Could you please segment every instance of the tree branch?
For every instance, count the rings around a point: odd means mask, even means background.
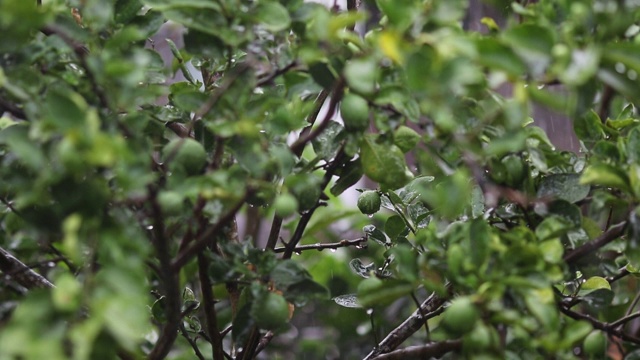
[[[179,253],[171,264],[171,269],[176,272],[180,270],[186,263],[199,253],[205,249],[210,242],[210,237],[214,234],[218,232],[235,218],[235,215],[244,204],[245,200],[247,199],[248,193],[246,193],[234,206],[217,221],[217,223],[210,227],[204,232],[188,247]]]
[[[224,354],[222,340],[222,336],[221,336],[217,326],[217,315],[215,307],[215,300],[211,284],[208,273],[209,263],[208,258],[202,253],[198,255],[198,266],[203,302],[207,330],[211,340],[212,351],[214,360],[224,360]]]
[[[166,301],[165,315],[167,320],[154,347],[148,357],[150,360],[160,360],[166,357],[177,337],[181,321],[181,299],[177,274],[171,266],[171,254],[169,242],[165,235],[164,218],[160,206],[157,200],[158,189],[153,186],[149,186],[149,197],[153,221],[153,241],[156,251],[156,255],[159,261],[159,274]]]
[[[325,249],[337,249],[343,247],[356,246],[354,247],[360,248],[366,246],[367,240],[368,240],[365,236],[360,238],[355,239],[347,240],[349,239],[344,239],[334,243],[322,243],[307,245],[303,245],[295,247],[293,251],[297,253],[302,251],[313,250],[321,251]],[[274,249],[274,252],[278,253],[285,252],[287,249],[286,245],[285,247],[282,247]]]
[[[27,289],[42,288],[51,288],[56,287],[44,277],[33,270],[18,259],[2,248],[0,246],[0,270],[8,276],[15,280],[19,284]]]
[[[622,331],[616,329],[617,324],[620,320],[613,323],[605,323],[598,320],[587,314],[583,314],[572,310],[568,308],[563,304],[559,302],[558,306],[561,312],[570,317],[577,320],[585,320],[591,323],[594,328],[604,331],[610,334],[618,337],[626,341],[631,342],[636,344],[640,344],[640,338],[630,335]]]
[[[418,346],[411,346],[403,349],[397,350],[384,354],[378,356],[372,359],[379,360],[395,360],[418,359],[439,358],[446,353],[460,349],[462,345],[462,340],[448,340],[440,342],[426,344]]]
[[[628,221],[624,221],[610,227],[607,231],[595,239],[580,246],[566,253],[563,258],[567,264],[572,264],[576,262],[580,259],[594,251],[595,251],[621,236],[626,228]]]
[[[27,120],[26,114],[23,109],[22,109],[16,105],[5,99],[1,97],[0,98],[0,116],[5,112],[9,113],[16,118],[24,120]]]
[[[452,291],[451,285],[447,285],[448,297],[441,297],[433,293],[421,304],[420,308],[416,309],[405,321],[389,333],[363,360],[378,359],[380,354],[388,353],[394,350],[413,334],[421,328],[426,320],[439,314],[438,310],[445,302]],[[423,318],[421,313],[425,313],[427,318]]]

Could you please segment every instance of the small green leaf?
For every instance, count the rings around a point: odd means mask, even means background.
[[[611,290],[611,287],[609,283],[605,278],[597,276],[593,276],[585,281],[580,288],[579,295],[583,296],[593,291],[601,289]]]
[[[362,162],[364,174],[373,180],[392,189],[398,188],[406,184],[408,179],[406,172],[406,164],[404,154],[397,146],[379,142],[376,135],[366,135],[360,142],[360,155]]]
[[[540,198],[547,197],[554,197],[565,200],[571,203],[577,202],[588,196],[592,187],[580,183],[580,174],[551,174],[553,175],[545,176],[540,183],[536,196]]]

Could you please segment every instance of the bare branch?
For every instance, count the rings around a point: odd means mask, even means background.
[[[607,231],[595,239],[580,246],[566,253],[563,258],[568,265],[576,262],[583,257],[595,251],[621,236],[626,228],[628,222],[624,221],[610,227]]]
[[[613,323],[606,323],[602,322],[587,314],[583,314],[572,310],[567,308],[564,304],[560,303],[558,306],[561,312],[570,317],[577,320],[585,320],[591,323],[594,328],[607,332],[607,333],[618,337],[626,341],[631,342],[636,344],[640,344],[640,338],[628,334],[620,330],[616,329],[616,326],[619,325],[619,320]]]
[[[56,287],[44,277],[33,270],[18,259],[2,248],[0,248],[0,270],[8,276],[9,276],[22,286],[28,289],[41,288],[51,288]]]
[[[462,345],[462,340],[447,340],[441,342],[431,343],[418,346],[412,346],[402,349],[393,351],[389,353],[378,356],[372,359],[379,360],[394,360],[417,359],[439,358],[446,353],[460,349]]]
[[[413,334],[419,330],[424,324],[426,320],[439,314],[439,309],[445,302],[448,298],[439,296],[433,293],[421,304],[420,308],[416,309],[405,321],[389,333],[364,359],[366,360],[377,359],[380,354],[388,353],[394,350]],[[452,290],[450,285],[447,286],[448,295],[450,296]],[[426,314],[427,319],[422,317],[421,313]]]
[[[297,253],[302,251],[313,250],[321,251],[327,249],[337,249],[342,247],[346,247],[353,246],[360,248],[366,246],[367,240],[368,240],[365,236],[360,238],[355,239],[347,240],[349,239],[344,239],[334,243],[322,243],[307,245],[303,245],[295,247],[293,251]],[[286,251],[287,247],[274,248],[274,252],[279,253]]]

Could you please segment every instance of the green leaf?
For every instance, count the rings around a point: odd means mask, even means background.
[[[375,135],[366,135],[360,142],[360,155],[364,174],[372,180],[378,182],[382,185],[392,189],[398,188],[406,184],[408,179],[406,172],[406,166],[404,154],[396,145],[380,142],[380,138]]]
[[[510,28],[503,33],[503,38],[529,66],[532,73],[536,75],[542,74],[549,63],[551,51],[554,44],[554,34],[549,28],[529,23],[531,24],[523,24]]]
[[[334,158],[342,146],[342,141],[345,137],[344,128],[340,123],[334,121],[330,121],[326,129],[312,141],[313,148],[316,154],[324,160],[328,161]]]
[[[589,194],[590,186],[586,185],[580,183],[581,174],[553,174],[542,178],[536,194],[537,198],[549,197],[553,197],[565,200],[572,203],[578,202],[583,199]]]
[[[406,235],[409,230],[406,224],[400,215],[394,215],[389,217],[385,223],[384,231],[389,238],[394,239],[402,234]]]
[[[598,115],[595,111],[591,110],[581,116],[576,118],[574,122],[574,129],[576,136],[588,146],[592,146],[596,142],[604,138],[604,134],[603,129],[602,122]]]
[[[617,188],[626,191],[630,191],[630,184],[628,176],[618,168],[607,164],[594,164],[588,166],[584,171],[580,179],[580,183],[583,184],[597,185]]]
[[[373,240],[380,244],[381,245],[386,246],[390,246],[391,244],[391,240],[380,230],[373,225],[366,225],[363,229],[363,231],[367,237],[368,239]]]
[[[601,289],[611,290],[611,287],[609,283],[605,278],[597,276],[593,276],[586,280],[580,287],[579,295],[582,296],[586,295],[591,292]]]
[[[494,71],[499,70],[503,71],[513,76],[519,76],[526,72],[526,66],[514,52],[512,49],[495,39],[487,38],[479,38],[476,43],[479,55],[478,61],[483,65]]]
[[[350,268],[355,274],[360,276],[364,278],[369,278],[371,274],[371,272],[376,270],[375,268],[375,264],[373,263],[366,265],[358,258],[354,258],[349,262],[349,266]]]
[[[469,236],[471,259],[475,268],[481,268],[487,259],[490,251],[489,247],[491,242],[491,237],[490,228],[487,222],[481,218],[476,218],[471,223],[469,230]]]
[[[284,6],[276,2],[259,2],[255,9],[256,20],[269,31],[276,32],[282,31],[290,27],[291,23],[291,19],[287,10]]]
[[[351,308],[362,308],[358,301],[357,296],[356,294],[344,294],[346,295],[341,295],[336,297],[332,299],[337,304],[344,307]]]
[[[330,191],[333,196],[337,196],[341,194],[346,190],[357,183],[361,179],[363,175],[363,171],[361,161],[359,158],[345,164],[339,174],[339,178],[331,188]]]

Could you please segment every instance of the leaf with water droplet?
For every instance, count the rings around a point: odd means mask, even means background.
[[[341,295],[334,298],[333,299],[338,305],[349,308],[362,308],[362,307],[358,302],[357,298],[355,294],[344,294],[346,295]]]

